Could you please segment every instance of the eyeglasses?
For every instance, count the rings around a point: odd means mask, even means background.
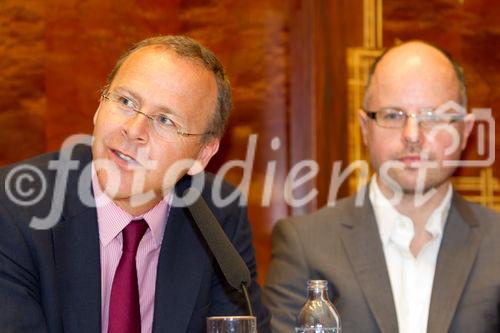
[[[435,109],[429,108],[424,108],[419,110],[418,114],[412,113],[402,109],[390,107],[391,108],[382,108],[376,111],[363,110],[367,115],[370,118],[375,120],[378,126],[385,128],[399,129],[404,127],[409,117],[414,118],[417,120],[420,127],[428,129],[443,125],[447,125],[453,122],[464,120],[465,115],[461,113],[449,113],[445,112],[439,113],[435,112]]]
[[[133,99],[121,94],[109,92],[101,95],[104,100],[111,102],[110,112],[114,114],[129,118],[133,117],[137,114],[141,114],[147,118],[152,129],[163,139],[170,142],[175,142],[178,136],[186,137],[195,136],[202,136],[212,134],[214,132],[196,133],[190,133],[185,130],[168,115],[164,113],[160,113],[148,114],[140,110],[140,108]]]

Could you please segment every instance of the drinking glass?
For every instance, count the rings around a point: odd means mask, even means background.
[[[207,317],[207,333],[257,333],[256,318],[252,316],[220,316],[216,317]]]

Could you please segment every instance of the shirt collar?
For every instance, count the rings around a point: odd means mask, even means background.
[[[392,239],[397,239],[409,245],[414,236],[414,230],[413,223],[409,217],[398,212],[381,191],[376,180],[375,174],[370,181],[369,198],[374,211],[382,244],[385,245]],[[440,204],[431,215],[424,228],[435,238],[441,236],[443,231],[451,204],[452,192],[452,186],[449,185],[446,195]]]
[[[449,210],[451,206],[452,192],[452,188],[451,183],[448,187],[447,193],[444,198],[440,204],[435,210],[430,217],[425,227],[425,229],[435,237],[441,236],[443,232],[446,221],[448,216]]]
[[[102,244],[105,247],[116,237],[120,234],[125,227],[133,220],[144,219],[148,225],[149,229],[147,232],[151,232],[153,237],[154,247],[157,248],[161,245],[171,204],[171,195],[169,194],[162,199],[158,204],[144,214],[137,216],[133,216],[116,205],[113,200],[101,189],[94,166],[92,163],[92,184],[96,205],[99,233],[99,237]]]

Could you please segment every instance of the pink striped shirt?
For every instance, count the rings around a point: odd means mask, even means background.
[[[139,245],[136,260],[138,279],[141,319],[141,333],[147,333],[152,331],[154,308],[155,285],[156,281],[157,265],[170,205],[168,195],[153,208],[141,216],[132,216],[117,206],[113,202],[101,189],[97,177],[93,171],[92,184],[96,200],[100,245],[101,289],[101,329],[103,333],[107,332],[108,327],[109,305],[111,290],[114,274],[119,262],[122,251],[122,230],[130,221],[143,218],[149,226]]]

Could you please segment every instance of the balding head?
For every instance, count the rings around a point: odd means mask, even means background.
[[[437,92],[442,92],[443,96],[455,101],[465,107],[467,106],[467,95],[465,82],[461,66],[445,51],[429,44],[419,41],[411,41],[389,49],[384,52],[372,65],[365,90],[364,105],[364,109],[374,109],[371,105],[372,98],[385,83],[395,83],[397,82],[403,92],[406,86],[409,91],[405,92],[411,95],[410,87],[415,88],[409,83],[416,78],[421,81],[422,85],[428,89],[437,89]]]
[[[422,188],[424,193],[433,188],[438,188],[444,191],[456,167],[445,165],[450,161],[457,161],[465,147],[474,122],[472,115],[461,117],[463,110],[455,108],[455,103],[464,104],[465,91],[463,95],[457,68],[446,54],[431,45],[421,42],[409,42],[388,50],[375,63],[367,90],[365,101],[365,110],[359,110],[358,117],[363,137],[363,141],[367,148],[372,166],[382,180],[379,184],[387,190],[401,188],[403,192],[412,195]],[[456,116],[458,120],[449,120],[450,116]]]

